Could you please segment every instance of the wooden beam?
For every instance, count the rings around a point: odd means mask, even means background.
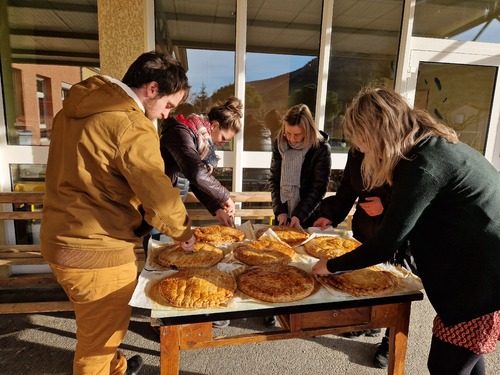
[[[41,220],[42,218],[42,212],[40,211],[33,212],[29,211],[15,211],[13,212],[0,212],[0,220]]]
[[[50,302],[38,302],[16,303],[4,303],[0,304],[0,314],[1,314],[35,313],[56,312],[73,311],[73,307],[70,301],[52,301]]]
[[[236,203],[243,203],[248,202],[268,203],[272,202],[271,193],[266,191],[250,191],[248,192],[231,192],[230,195],[231,199]],[[196,197],[192,192],[188,192],[185,203],[197,203],[200,201]],[[336,194],[333,192],[326,192],[325,198]]]
[[[250,208],[248,209],[236,209],[235,213],[235,217],[248,218],[253,218],[274,217],[274,214],[272,208]],[[188,209],[188,213],[189,217],[193,220],[212,220],[210,219],[216,220],[216,218],[210,214],[210,212],[205,209],[201,208],[202,209]]]
[[[14,204],[19,203],[42,204],[43,202],[44,192],[0,192],[0,203],[10,203]]]

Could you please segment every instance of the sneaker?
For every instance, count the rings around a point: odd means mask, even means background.
[[[134,356],[128,359],[127,362],[127,368],[124,374],[125,375],[137,375],[141,372],[140,371],[143,366],[143,360],[141,356],[139,355],[134,355]]]
[[[223,328],[229,326],[230,322],[230,320],[222,320],[220,321],[213,321],[212,323],[212,327],[215,328]]]
[[[268,316],[264,318],[264,325],[267,327],[271,327],[275,326],[276,322],[276,320],[275,316]]]
[[[374,330],[369,330],[365,331],[365,336],[370,337],[378,337],[381,333],[381,329],[372,329]]]
[[[347,332],[342,334],[343,337],[350,338],[360,337],[364,335],[368,331],[364,331],[365,330],[361,331],[357,331]]]
[[[383,369],[388,367],[388,356],[389,344],[388,337],[385,336],[380,343],[376,345],[376,350],[373,361],[374,366],[378,368],[382,368]]]

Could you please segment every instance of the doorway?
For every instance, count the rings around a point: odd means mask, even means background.
[[[414,104],[416,108],[426,109],[438,120],[452,127],[458,134],[460,141],[469,145],[484,155],[486,144],[486,138],[490,122],[492,101],[494,92],[497,68],[489,66],[479,66],[425,62],[420,62],[419,65]]]
[[[410,54],[410,69],[411,73],[407,82],[407,99],[417,108],[426,109],[438,120],[455,129],[461,141],[471,146],[484,155],[491,162],[500,166],[500,156],[494,154],[494,150],[500,136],[499,124],[500,106],[500,90],[499,77],[500,57],[457,52],[412,50]]]

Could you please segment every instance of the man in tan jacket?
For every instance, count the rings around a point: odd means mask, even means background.
[[[47,167],[41,238],[41,252],[74,305],[77,328],[77,341],[72,374],[118,374],[138,374],[143,360],[137,355],[127,360],[118,348],[128,328],[131,312],[129,302],[136,284],[137,268],[134,247],[139,246],[144,235],[154,227],[171,237],[187,251],[192,250],[195,240],[191,231],[191,224],[177,188],[172,187],[171,180],[164,174],[164,165],[160,152],[159,139],[152,120],[166,118],[170,110],[176,107],[188,93],[189,87],[185,71],[178,61],[167,55],[151,52],[142,55],[132,64],[121,81],[105,76],[95,76],[73,86],[63,104],[63,108],[54,119]]]

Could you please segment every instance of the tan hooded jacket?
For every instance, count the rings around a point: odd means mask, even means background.
[[[41,252],[48,262],[74,268],[101,268],[121,265],[135,260],[134,247],[140,243],[143,236],[153,227],[176,240],[187,241],[192,235],[190,223],[178,189],[173,187],[171,182],[164,172],[164,164],[160,152],[159,139],[156,129],[135,101],[120,87],[101,76],[95,76],[73,86],[63,104],[63,108],[54,118],[46,173],[45,194],[41,232]]]

